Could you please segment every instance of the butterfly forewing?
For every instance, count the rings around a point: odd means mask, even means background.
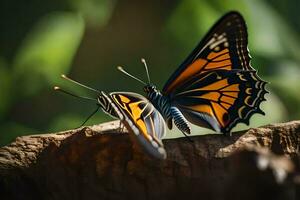
[[[259,108],[260,103],[264,100],[265,88],[266,83],[259,78],[255,70],[250,64],[250,57],[247,45],[247,29],[244,20],[240,14],[236,12],[230,12],[220,19],[169,79],[163,89],[163,94],[169,96],[172,103],[177,106],[191,123],[227,133],[239,122],[249,123],[249,118],[255,113],[263,113]]]
[[[196,74],[219,69],[231,70],[234,69],[253,70],[249,63],[250,59],[247,44],[247,29],[244,21],[241,15],[236,12],[230,12],[224,16],[217,22],[203,39],[169,79],[163,89],[163,93],[171,93],[179,87],[186,81],[191,78]]]
[[[161,115],[147,99],[139,94],[127,92],[115,92],[110,94],[111,97],[116,104],[122,112],[124,114],[124,118],[123,122],[129,130],[134,133],[139,142],[146,151],[152,155],[158,158],[162,159],[166,158],[166,153],[161,140],[164,136],[166,132],[165,124],[164,120]]]

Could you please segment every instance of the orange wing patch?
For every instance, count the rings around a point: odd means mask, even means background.
[[[219,92],[209,92],[203,95],[199,96],[199,98],[210,100],[211,100],[215,101],[219,99],[221,95]]]
[[[186,97],[208,100],[208,102],[197,105],[184,107],[193,111],[202,113],[206,113],[210,115],[210,116],[214,116],[216,120],[220,123],[221,127],[225,127],[229,122],[229,110],[234,104],[239,94],[239,84],[229,84],[227,79],[222,79],[201,88],[190,90],[184,91],[178,95],[184,94]],[[195,91],[196,92],[202,92],[203,90],[204,94],[200,95],[196,95]],[[248,102],[250,103],[250,99]]]
[[[170,86],[169,86],[167,91],[171,91],[172,90],[179,85],[188,79],[192,76],[196,74],[201,71],[203,67],[207,64],[207,60],[203,59],[200,58],[195,61],[188,67],[174,80]]]
[[[231,70],[232,68],[232,63],[230,57],[229,50],[230,49],[226,48],[215,53],[214,51],[210,52],[207,58],[199,58],[194,61],[185,69],[178,76],[168,87],[165,92],[169,93],[170,92],[175,88],[187,81],[195,75],[210,71],[223,69],[221,70]]]
[[[197,89],[197,90],[201,91],[199,90],[207,91],[214,90],[218,90],[222,88],[227,85],[229,85],[227,79],[224,79],[217,81],[207,86]]]
[[[238,96],[238,92],[223,92],[223,94],[229,96],[237,98]]]
[[[212,60],[216,61],[220,61],[228,59],[230,59],[229,53],[227,53],[225,54],[220,56]]]
[[[143,101],[139,101],[130,103],[131,101],[130,99],[122,95],[118,95],[120,98],[121,102],[119,102],[117,98],[114,96],[115,101],[117,102],[119,106],[123,108],[123,110],[127,112],[127,113],[137,125],[140,129],[143,135],[148,139],[150,139],[150,137],[147,133],[147,130],[146,125],[141,116],[143,112],[143,111],[139,106],[139,104]],[[126,106],[127,104],[128,106],[128,107]],[[127,108],[129,107],[130,109]]]
[[[204,104],[202,105],[198,105],[186,107],[188,109],[190,109],[194,111],[202,113],[206,113],[210,115],[213,115],[212,107],[208,105],[204,105]]]
[[[136,122],[136,123],[142,131],[145,136],[148,137],[150,136],[144,133],[147,133],[147,129],[145,124],[143,120],[142,121],[141,116],[143,111],[138,105],[141,103],[139,102],[133,102],[135,103],[130,103],[128,104],[132,112],[131,114],[128,110],[126,110],[132,117],[134,122]]]
[[[218,56],[222,56],[221,55],[229,52],[228,48],[225,49],[221,50],[223,51],[216,52],[212,52],[208,54],[210,55],[207,56],[208,59],[212,60],[218,57]]]
[[[122,102],[127,104],[127,103],[131,102],[129,101],[131,100],[126,97],[122,95],[119,95]]]
[[[232,105],[222,102],[221,102],[221,104],[227,111],[231,106]]]
[[[234,104],[235,98],[228,97],[226,96],[222,96],[221,99],[221,101],[232,105]]]
[[[209,60],[208,64],[203,68],[203,72],[212,70],[216,69],[220,69],[231,70],[232,68],[232,63],[230,57],[229,51],[228,48],[227,48],[217,52],[210,52],[208,56],[207,57]]]
[[[234,84],[230,85],[226,87],[225,86],[222,90],[221,88],[221,91],[238,91],[236,92],[240,91],[239,88],[239,84]]]
[[[215,115],[215,116],[220,124],[221,124],[222,127],[225,127],[227,125],[228,121],[228,114],[227,110],[223,108],[220,104],[213,102],[211,102],[211,104],[213,108]]]
[[[231,66],[231,62],[228,58],[227,60],[225,60],[217,62],[209,62],[204,69],[216,69],[227,66]]]

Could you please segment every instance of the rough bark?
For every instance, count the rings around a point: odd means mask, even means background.
[[[300,199],[299,151],[300,145],[300,121],[276,124],[234,133],[232,137],[226,137],[218,134],[192,137],[193,143],[189,142],[186,138],[169,139],[163,140],[168,156],[167,160],[162,161],[153,159],[140,150],[139,146],[133,143],[127,133],[118,133],[119,121],[106,123],[85,128],[56,133],[18,137],[14,142],[7,146],[0,148],[0,199],[180,199],[184,198],[193,199]]]

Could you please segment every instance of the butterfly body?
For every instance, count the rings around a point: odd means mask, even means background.
[[[167,124],[169,129],[172,129],[172,125],[173,121],[177,128],[184,133],[190,134],[190,129],[189,125],[187,121],[183,115],[178,109],[177,107],[172,105],[169,96],[162,95],[160,91],[156,89],[157,88],[153,85],[149,84],[144,87],[144,90],[148,99],[154,106],[162,115],[164,119]]]

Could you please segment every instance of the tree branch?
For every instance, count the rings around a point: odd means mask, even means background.
[[[14,142],[7,146],[0,148],[0,199],[9,199],[172,199],[186,198],[219,199],[299,199],[300,178],[299,173],[300,121],[294,121],[286,123],[270,125],[234,133],[232,137],[226,137],[222,135],[215,135],[195,136],[192,143],[185,138],[169,139],[163,140],[168,156],[166,161],[156,160],[146,155],[137,144],[133,143],[127,133],[118,133],[119,121],[115,121],[85,128],[56,133],[18,137]]]

